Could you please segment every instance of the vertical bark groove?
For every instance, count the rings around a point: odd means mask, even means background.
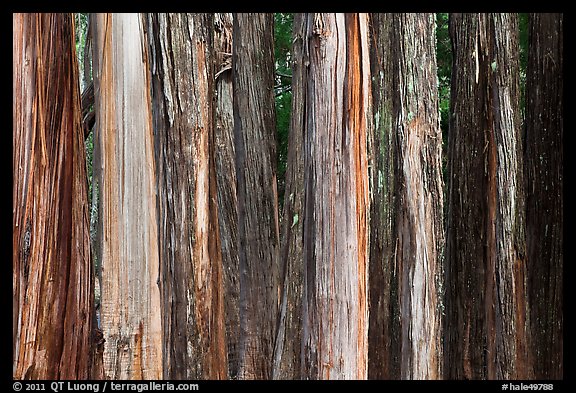
[[[302,341],[302,319],[303,273],[303,210],[304,188],[304,132],[306,92],[306,63],[308,59],[304,50],[308,19],[304,14],[298,13],[294,15],[293,34],[293,52],[294,59],[292,76],[292,104],[291,121],[289,135],[283,219],[282,225],[281,266],[282,287],[279,324],[274,355],[274,364],[273,379],[299,379],[301,369],[300,356]]]
[[[217,194],[219,225],[220,230],[225,294],[225,310],[228,357],[228,371],[230,379],[236,379],[238,375],[239,360],[238,355],[239,325],[239,278],[237,232],[237,213],[236,178],[234,132],[232,74],[232,32],[233,24],[232,13],[216,13],[215,18],[215,38],[216,104],[215,133],[216,143],[215,156],[218,193]]]

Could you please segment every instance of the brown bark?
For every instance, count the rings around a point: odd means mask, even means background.
[[[303,219],[303,258],[305,263],[303,305],[303,342],[301,352],[301,377],[307,379],[365,379],[367,371],[367,341],[368,319],[367,281],[368,277],[368,218],[369,206],[366,137],[369,126],[370,89],[367,14],[318,14],[304,14],[306,26],[303,49],[309,56],[305,79],[305,112],[301,130],[291,130],[303,133],[304,178]]]
[[[526,138],[525,147],[527,264],[528,301],[530,306],[530,321],[531,355],[533,359],[535,379],[563,379],[563,144],[563,14],[529,14],[529,43],[526,96]]]
[[[164,379],[220,379],[228,377],[225,343],[222,268],[216,201],[216,178],[214,160],[213,14],[181,14],[150,14],[148,18],[148,31],[151,54],[154,143],[157,167],[159,211],[160,282],[162,300]]]
[[[372,162],[371,171],[372,201],[370,215],[370,260],[369,271],[370,279],[369,302],[369,349],[368,378],[373,379],[400,379],[401,341],[400,306],[398,270],[395,263],[397,236],[396,212],[398,211],[397,182],[396,178],[398,173],[396,138],[393,132],[393,94],[392,27],[392,13],[373,13],[370,20],[371,34],[371,57],[372,91],[374,118],[374,131],[370,154]]]
[[[162,338],[160,310],[159,267],[156,186],[150,100],[150,81],[147,48],[141,15],[136,14],[93,14],[91,25],[93,32],[93,47],[96,123],[95,129],[94,178],[100,193],[97,250],[102,265],[101,280],[101,322],[104,335],[104,366],[106,377],[114,379],[158,379],[162,377]]]
[[[13,95],[14,99],[13,134],[13,378],[18,379],[90,379],[92,343],[91,330],[94,309],[93,282],[90,253],[85,156],[73,21],[72,14],[13,14]]]
[[[451,114],[448,147],[448,200],[446,270],[447,293],[446,297],[445,374],[446,378],[492,379],[529,378],[529,368],[526,363],[525,245],[521,147],[520,140],[518,40],[517,16],[513,14],[450,14],[450,30],[454,51],[451,98]]]
[[[435,14],[374,14],[372,23],[374,42],[372,67],[375,129],[373,147],[373,202],[371,211],[370,288],[370,378],[434,379],[441,378],[442,362],[441,332],[442,262],[444,243],[442,219],[443,201],[441,170],[441,133],[438,115],[437,84],[435,53]]]
[[[239,378],[244,379],[269,379],[272,373],[272,360],[277,321],[279,288],[278,279],[279,233],[276,180],[275,114],[274,101],[273,14],[233,14],[233,65],[234,121],[238,208],[238,239],[240,283],[240,299]]]
[[[307,55],[304,50],[307,39],[306,32],[308,20],[305,14],[298,13],[294,15],[293,30],[293,46],[292,55],[294,60],[292,76],[292,103],[291,122],[288,141],[288,150],[283,218],[281,226],[282,240],[280,257],[281,269],[280,269],[282,289],[280,300],[280,315],[278,331],[275,344],[273,374],[273,379],[300,379],[301,366],[300,357],[302,338],[302,306],[304,265],[303,260],[303,212],[304,190],[304,133],[306,90],[306,67]]]
[[[230,379],[237,379],[239,363],[238,352],[239,330],[239,280],[237,230],[238,226],[236,186],[236,177],[234,135],[232,74],[232,13],[216,13],[215,18],[215,66],[216,78],[215,82],[216,98],[215,128],[216,148],[215,153],[217,184],[218,191],[217,195],[219,226],[220,231],[224,282],[226,335],[228,352],[228,373]]]

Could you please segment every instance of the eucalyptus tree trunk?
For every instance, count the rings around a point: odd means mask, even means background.
[[[443,205],[441,153],[442,141],[438,112],[437,76],[435,54],[435,14],[372,14],[374,45],[372,53],[373,97],[375,127],[372,147],[373,161],[372,181],[373,189],[370,223],[370,291],[369,374],[370,378],[435,379],[441,378],[442,368],[442,286],[444,239],[442,215]]]
[[[238,214],[239,289],[239,317],[240,321],[239,350],[239,378],[244,379],[269,379],[272,374],[272,361],[277,322],[279,291],[279,229],[277,201],[274,90],[273,14],[233,14],[233,51],[232,56],[234,98],[233,102]]]
[[[535,379],[563,379],[563,189],[563,14],[529,14],[529,42],[526,95],[526,140],[525,145],[527,268],[528,300],[530,307],[530,324],[531,353]]]
[[[158,231],[158,222],[150,92],[150,80],[147,47],[141,14],[93,14],[91,24],[93,34],[93,54],[96,116],[94,152],[94,179],[100,189],[97,252],[101,259],[101,323],[104,336],[104,363],[105,377],[113,379],[162,379],[162,340]]]
[[[367,135],[370,125],[370,72],[368,46],[368,14],[349,14],[309,13],[300,17],[304,19],[303,50],[307,55],[301,88],[306,90],[296,93],[305,99],[304,111],[298,114],[303,117],[294,119],[292,133],[302,133],[304,170],[303,185],[302,216],[287,216],[286,221],[303,220],[302,253],[305,266],[303,274],[304,285],[302,315],[301,377],[305,379],[363,379],[367,378],[368,298],[368,217],[369,211],[367,143]]]
[[[152,107],[159,205],[159,221],[160,283],[162,302],[162,318],[164,379],[221,379],[227,377],[227,365],[225,339],[222,263],[216,201],[216,178],[214,158],[214,121],[213,14],[178,14],[149,14],[148,33],[151,47],[152,91]]]
[[[216,96],[215,121],[215,137],[216,141],[215,158],[216,167],[218,215],[221,240],[225,301],[224,305],[229,379],[237,379],[239,358],[238,352],[239,330],[240,321],[239,316],[239,269],[237,235],[238,221],[234,135],[232,68],[232,37],[233,19],[231,13],[216,13],[214,22],[215,28],[215,92]]]
[[[446,249],[446,292],[445,377],[460,379],[505,379],[530,377],[526,354],[526,254],[524,226],[524,202],[522,153],[520,140],[518,23],[516,14],[450,14],[450,29],[454,59],[452,76],[450,128],[448,142],[448,199]]]
[[[280,256],[281,270],[280,268],[282,290],[280,300],[280,316],[274,352],[273,379],[299,379],[301,374],[302,314],[302,299],[304,287],[303,238],[304,166],[304,132],[306,89],[306,68],[307,54],[304,50],[307,39],[306,32],[308,20],[306,14],[298,13],[294,15],[293,30],[293,40],[292,105],[290,129],[288,139],[288,150],[283,218],[281,227],[282,235],[282,240]]]
[[[72,14],[13,14],[13,227],[13,379],[86,379],[91,377],[92,338],[91,333],[94,309],[93,279],[90,254],[87,184],[84,144],[73,19]]]

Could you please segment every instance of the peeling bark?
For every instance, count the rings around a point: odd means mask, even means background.
[[[162,341],[159,281],[159,261],[156,189],[150,96],[150,83],[147,48],[141,15],[135,14],[93,14],[91,24],[93,31],[93,49],[96,121],[94,141],[94,177],[99,188],[98,253],[101,257],[102,275],[101,323],[104,336],[104,363],[105,377],[113,379],[162,379]]]
[[[215,153],[217,184],[218,190],[217,195],[219,226],[220,231],[224,282],[226,331],[228,366],[228,374],[230,379],[237,379],[239,364],[238,346],[239,336],[239,278],[237,232],[238,211],[237,206],[233,106],[232,71],[232,13],[216,13],[215,18],[215,81],[216,99],[215,130],[216,146]]]
[[[158,178],[160,267],[164,344],[164,379],[221,379],[227,377],[224,321],[222,267],[216,200],[216,177],[214,164],[213,57],[213,14],[149,14],[148,29],[151,56],[154,141]]]
[[[444,243],[442,216],[443,202],[441,171],[441,134],[438,113],[436,62],[435,57],[435,14],[375,14],[372,21],[374,42],[372,72],[375,77],[373,89],[375,126],[373,149],[374,163],[372,184],[374,197],[371,211],[370,290],[370,378],[439,379],[442,371],[441,321],[442,303],[442,262]]]
[[[563,373],[563,18],[562,14],[529,14],[529,43],[526,96],[526,137],[525,146],[527,263],[528,287],[527,295],[530,308],[530,321],[531,355],[533,359],[535,379],[563,379]]]
[[[369,207],[366,139],[370,121],[369,111],[370,91],[367,14],[310,14],[302,16],[305,20],[304,52],[309,56],[302,86],[307,91],[298,93],[305,97],[305,111],[300,123],[304,128],[291,130],[303,134],[304,175],[303,220],[304,291],[303,298],[303,341],[301,351],[301,377],[305,379],[365,379],[367,372],[368,301],[367,297],[368,261],[368,217]]]
[[[524,217],[524,200],[520,135],[518,42],[517,16],[513,14],[450,14],[450,27],[454,56],[452,79],[450,129],[448,143],[448,171],[449,175],[447,226],[446,275],[447,291],[446,300],[445,377],[460,379],[505,379],[530,377],[526,351],[525,250]]]
[[[238,209],[238,239],[240,286],[240,298],[239,379],[270,379],[272,372],[272,362],[278,310],[279,286],[278,262],[279,256],[279,230],[276,181],[275,113],[274,102],[273,14],[233,14],[233,65],[234,122]]]
[[[273,379],[299,379],[301,369],[300,356],[302,341],[302,306],[304,265],[303,260],[303,211],[304,189],[304,133],[306,90],[306,67],[307,55],[304,50],[306,40],[307,18],[301,12],[294,15],[293,30],[293,55],[292,90],[293,94],[290,131],[289,131],[285,197],[282,225],[282,241],[280,254],[282,291],[280,299],[280,316],[274,352]]]
[[[92,343],[91,329],[94,310],[93,280],[90,253],[86,172],[77,61],[75,50],[73,19],[71,14],[13,14],[13,92],[14,102],[13,127],[13,378],[18,379],[86,379],[91,377]]]

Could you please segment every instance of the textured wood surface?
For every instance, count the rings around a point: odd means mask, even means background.
[[[563,175],[563,18],[562,14],[529,14],[529,41],[526,94],[526,137],[525,148],[527,262],[529,315],[530,323],[531,353],[535,379],[563,379],[563,367],[563,214],[564,198]]]
[[[308,19],[304,13],[298,13],[294,15],[293,29],[293,41],[292,104],[291,121],[288,139],[288,150],[283,218],[281,226],[281,238],[280,269],[282,288],[280,300],[280,314],[274,354],[273,379],[299,379],[301,374],[302,315],[303,277],[304,272],[303,249],[303,212],[304,190],[304,135],[306,91],[306,69],[307,54],[304,50],[307,39],[306,32]]]
[[[277,321],[279,292],[279,230],[276,179],[276,159],[274,90],[273,14],[234,14],[233,27],[233,65],[234,121],[238,209],[238,241],[240,284],[239,303],[240,332],[239,344],[239,378],[244,379],[269,379],[272,373],[272,360]]]
[[[526,333],[524,199],[520,135],[518,25],[516,14],[450,14],[450,33],[454,50],[448,147],[448,191],[446,263],[446,300],[445,377],[460,379],[505,379],[530,377],[526,354]]]
[[[369,109],[370,91],[367,14],[332,14],[306,14],[305,51],[308,55],[305,82],[305,116],[302,122],[303,130],[292,130],[304,133],[304,171],[303,232],[304,284],[303,307],[303,340],[301,356],[301,377],[305,379],[365,379],[367,375],[367,353],[368,307],[367,290],[368,268],[368,218],[369,206],[366,140],[370,119]]]
[[[159,214],[160,285],[162,298],[164,379],[221,379],[227,377],[223,298],[222,264],[216,202],[216,178],[214,162],[214,149],[213,20],[212,14],[180,14],[150,14],[148,18],[148,34],[151,47],[151,63],[153,86],[154,145],[157,163]]]
[[[216,142],[215,153],[217,184],[218,191],[217,196],[219,225],[221,241],[224,286],[226,334],[228,353],[228,370],[230,379],[236,379],[238,375],[239,360],[238,349],[240,319],[239,318],[239,270],[237,234],[238,220],[234,134],[232,68],[232,13],[215,13],[215,88],[216,92],[215,125],[215,136]]]
[[[154,160],[148,57],[142,17],[138,14],[93,14],[91,24],[93,31],[93,64],[94,70],[96,123],[95,127],[94,176],[100,191],[99,201],[98,242],[102,268],[101,319],[104,336],[104,363],[105,377],[113,379],[162,379],[162,339],[158,236],[156,186],[156,175]]]
[[[442,257],[444,248],[442,179],[441,174],[441,133],[438,114],[437,83],[435,52],[435,14],[374,14],[372,19],[374,46],[372,56],[372,74],[376,79],[373,90],[375,126],[373,148],[371,239],[370,260],[371,283],[370,288],[370,378],[437,379],[441,377],[442,355],[441,335],[442,331]]]
[[[73,16],[69,14],[13,14],[13,93],[14,101],[13,124],[13,372],[14,379],[90,379],[92,342],[91,329],[93,314],[93,280],[90,253],[85,155],[74,34]]]

